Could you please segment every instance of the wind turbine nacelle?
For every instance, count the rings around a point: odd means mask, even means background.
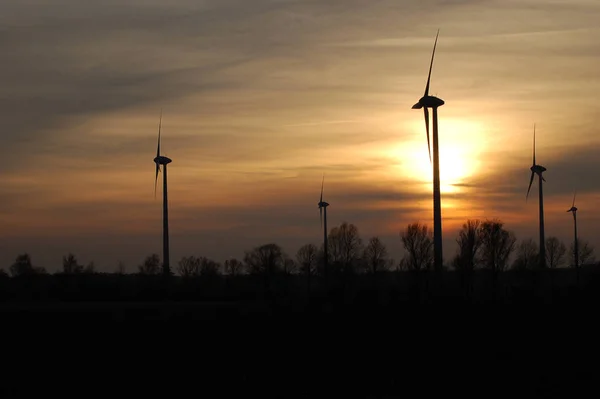
[[[441,99],[434,96],[425,96],[418,100],[420,101],[411,108],[415,109],[419,109],[424,107],[429,108],[436,108],[445,104],[445,102]]]
[[[547,169],[544,167],[540,165],[532,165],[534,166],[530,167],[530,170],[534,173],[540,174],[546,171]]]
[[[323,208],[329,206],[329,203],[325,202],[320,202],[319,204],[318,202],[318,207],[321,208]]]
[[[164,156],[157,156],[159,157],[155,157],[154,162],[159,164],[161,165],[165,165],[170,163],[173,161],[169,158]]]

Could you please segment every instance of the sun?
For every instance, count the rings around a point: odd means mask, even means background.
[[[486,148],[486,140],[481,126],[474,122],[457,119],[440,119],[440,142],[439,146],[440,156],[440,189],[442,193],[454,193],[460,191],[460,184],[466,183],[470,177],[476,175],[480,167],[481,161],[478,155]],[[416,182],[423,183],[426,190],[430,191],[433,178],[433,166],[429,160],[426,135],[424,129],[423,123],[420,119],[410,130],[415,132],[414,139],[407,142],[400,143],[385,150],[386,155],[394,157],[398,160],[398,172]],[[432,144],[432,158],[433,156],[433,141]]]

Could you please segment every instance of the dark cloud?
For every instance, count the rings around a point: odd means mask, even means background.
[[[538,151],[536,160],[548,169],[544,174],[545,179],[544,188],[545,197],[562,196],[573,193],[574,191],[591,193],[598,192],[598,182],[600,178],[600,160],[597,155],[598,150],[596,146],[589,146],[577,145],[553,152],[551,157]],[[525,196],[529,184],[531,160],[520,167],[516,167],[517,162],[507,159],[505,168],[500,172],[488,174],[484,176],[477,176],[457,185],[470,188],[473,195],[482,199],[491,195],[500,198]],[[537,177],[536,175],[530,194],[535,196],[537,191]],[[542,154],[545,161],[541,162]]]

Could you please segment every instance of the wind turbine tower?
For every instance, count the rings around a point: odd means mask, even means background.
[[[168,213],[168,201],[167,178],[167,165],[173,161],[170,158],[160,155],[161,133],[162,115],[162,109],[159,122],[158,136],[157,153],[154,162],[156,164],[155,187],[155,197],[159,171],[160,172],[162,167],[163,173],[163,273],[166,277],[171,274],[170,268],[169,251]]]
[[[574,254],[573,252],[574,260],[574,265],[578,270],[579,266],[579,260],[578,243],[577,224],[576,213],[578,209],[574,204],[575,204],[575,195],[577,194],[574,194],[572,206],[567,212],[572,212],[574,220]]]
[[[539,178],[539,231],[540,241],[539,264],[540,268],[545,268],[546,264],[545,251],[544,219],[543,202],[543,183],[546,179],[542,175],[547,169],[543,166],[536,164],[535,137],[535,124],[534,124],[533,147],[533,162],[530,168],[531,172],[531,176],[526,198],[527,199],[535,175],[537,174]]]
[[[320,200],[318,204],[319,209],[320,213],[321,225],[324,229],[324,274],[327,279],[328,273],[328,246],[327,223],[327,208],[329,205],[329,203],[323,201],[323,196],[324,176],[323,176],[321,193]]]
[[[431,153],[429,133],[429,108],[433,109],[433,196],[434,230],[434,270],[441,271],[443,267],[442,238],[441,201],[440,183],[439,160],[438,123],[437,109],[445,103],[442,99],[429,95],[430,79],[437,41],[439,34],[438,30],[434,44],[426,87],[424,94],[415,105],[411,109],[424,109],[424,115],[430,162],[431,160]]]

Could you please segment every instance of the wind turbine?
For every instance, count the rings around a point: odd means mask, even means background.
[[[327,208],[329,205],[329,203],[323,201],[323,194],[324,178],[324,174],[323,176],[321,192],[320,200],[318,204],[320,215],[321,225],[324,229],[324,271],[325,277],[327,277],[328,269],[328,247],[327,224]]]
[[[437,109],[445,103],[442,99],[429,95],[430,79],[437,41],[439,34],[438,30],[434,44],[430,65],[429,72],[424,94],[415,105],[411,109],[419,109],[423,108],[424,114],[429,156],[431,163],[431,153],[429,133],[429,113],[428,108],[433,108],[433,203],[434,207],[433,211],[434,215],[434,269],[441,272],[443,264],[442,243],[441,199],[440,186],[439,159],[438,126],[438,120]]]
[[[163,168],[163,275],[170,275],[169,248],[168,219],[168,208],[167,185],[167,165],[173,161],[170,158],[160,155],[161,133],[162,117],[162,108],[159,123],[158,136],[157,153],[154,162],[156,164],[155,187],[155,197],[159,171],[160,173],[162,164]]]
[[[533,147],[533,162],[530,168],[531,172],[531,176],[526,198],[527,199],[534,179],[534,175],[537,174],[539,178],[539,227],[540,243],[539,264],[541,268],[545,268],[546,265],[545,252],[544,219],[543,204],[543,182],[545,182],[545,178],[541,174],[548,169],[540,165],[536,164],[535,137],[535,124],[534,124]]]
[[[575,195],[577,194],[574,194],[572,206],[567,212],[572,212],[574,220],[574,264],[577,269],[579,266],[578,239],[577,230],[577,224],[576,213],[578,209],[574,204],[575,204]]]

